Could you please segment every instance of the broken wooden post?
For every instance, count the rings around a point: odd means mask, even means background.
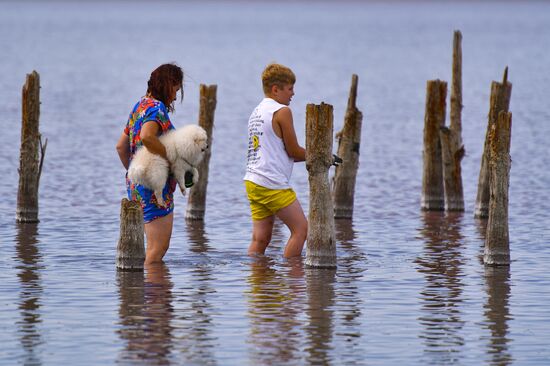
[[[47,143],[47,139],[43,146],[39,129],[40,101],[40,78],[38,72],[34,71],[30,74],[26,74],[26,82],[22,90],[22,117],[21,140],[20,155],[19,178],[16,212],[16,221],[23,223],[32,223],[39,222],[38,215],[38,194],[39,182]]]
[[[333,192],[334,218],[352,218],[353,214],[355,186],[357,172],[359,164],[359,152],[361,136],[362,118],[362,113],[357,109],[356,104],[358,77],[355,73],[352,77],[352,81],[344,123],[342,130],[335,135],[339,143],[337,155],[344,160],[342,164],[336,167],[335,174],[333,180]]]
[[[120,235],[117,247],[116,262],[117,269],[124,270],[143,270],[145,257],[144,238],[144,222],[142,209],[139,203],[135,201],[131,201],[124,197],[121,202],[120,225]]]
[[[445,121],[446,105],[447,82],[438,80],[431,80],[427,82],[427,93],[425,114],[424,135],[423,168],[422,192],[421,205],[422,210],[444,210],[444,191],[442,165],[442,158],[440,136],[439,131],[444,125]]]
[[[441,142],[444,180],[445,204],[446,210],[451,211],[464,211],[464,204],[463,189],[461,171],[461,161],[466,153],[462,141],[462,125],[461,121],[462,101],[462,51],[461,44],[462,36],[460,31],[455,31],[453,45],[453,57],[452,78],[450,104],[450,127],[442,127],[440,131],[440,136]]]
[[[487,129],[479,176],[476,202],[475,209],[475,218],[488,218],[489,204],[490,184],[489,180],[490,174],[489,169],[490,153],[491,151],[489,137],[493,125],[495,124],[499,114],[502,111],[508,112],[512,88],[512,84],[507,81],[508,75],[508,67],[505,68],[502,84],[495,81],[493,81],[491,85],[490,108],[489,112]]]
[[[309,217],[306,257],[305,264],[310,267],[331,268],[336,268],[336,253],[334,223],[334,211],[332,203],[328,176],[328,172],[333,160],[332,152],[333,130],[333,106],[322,102],[320,105],[308,104],[306,110],[306,166],[309,176],[310,194]]]
[[[490,171],[490,192],[489,215],[486,236],[484,255],[484,263],[491,265],[510,265],[510,260],[508,218],[508,206],[509,174],[511,165],[510,152],[512,113],[502,111],[499,113],[498,118],[493,126],[489,135],[490,145],[490,159],[489,163]]]
[[[209,169],[209,163],[211,155],[212,139],[212,133],[214,122],[214,115],[217,101],[216,99],[217,85],[208,85],[200,84],[200,99],[199,126],[205,129],[207,136],[208,149],[205,151],[203,159],[197,168],[199,175],[198,181],[190,190],[186,212],[186,219],[191,220],[203,220],[205,213],[207,188]]]

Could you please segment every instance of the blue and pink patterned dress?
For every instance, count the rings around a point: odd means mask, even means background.
[[[156,122],[159,126],[161,131],[161,135],[175,128],[170,121],[167,108],[161,101],[148,97],[143,97],[137,102],[129,116],[124,132],[129,137],[130,147],[130,163],[138,148],[142,148],[142,142],[140,138],[141,129],[144,124],[150,121]],[[135,184],[126,177],[126,182],[128,199],[139,202],[143,210],[144,218],[144,223],[149,223],[157,218],[165,216],[171,213],[174,208],[174,198],[173,194],[177,183],[174,177],[170,175],[163,190],[163,197],[166,206],[162,206],[158,205],[154,192],[150,189],[138,184]]]

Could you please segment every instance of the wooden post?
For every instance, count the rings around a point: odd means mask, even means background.
[[[310,199],[306,257],[305,264],[310,267],[331,268],[336,268],[336,253],[334,223],[334,212],[331,198],[328,171],[332,163],[333,119],[333,109],[332,105],[321,103],[320,105],[308,104],[306,110],[306,167],[309,173]]]
[[[442,156],[439,130],[444,126],[445,121],[446,105],[447,82],[438,80],[432,80],[427,82],[427,91],[424,132],[423,171],[422,193],[421,206],[422,210],[444,210],[444,191],[442,165]]]
[[[508,202],[509,180],[509,173],[511,165],[510,152],[512,113],[502,111],[499,113],[497,121],[493,126],[489,135],[490,145],[490,192],[489,215],[486,236],[484,256],[484,263],[491,265],[510,265],[508,220]]]
[[[512,88],[512,84],[507,81],[508,73],[508,66],[505,69],[502,83],[493,81],[491,87],[490,106],[486,136],[479,175],[477,196],[476,200],[475,213],[475,218],[487,218],[489,214],[489,204],[490,184],[489,180],[490,174],[489,169],[490,153],[491,151],[489,138],[490,132],[498,117],[500,111],[508,112]]]
[[[462,102],[462,51],[461,44],[462,36],[460,31],[455,31],[453,45],[453,56],[452,79],[450,103],[450,128],[442,127],[440,131],[440,135],[442,150],[442,154],[444,181],[444,187],[446,207],[447,211],[464,211],[464,204],[463,189],[461,171],[461,161],[466,153],[462,141],[462,124],[461,120]]]
[[[197,168],[199,175],[199,180],[190,190],[187,206],[186,215],[186,219],[191,220],[204,220],[208,179],[209,169],[209,163],[211,155],[212,141],[212,133],[214,122],[214,117],[217,100],[216,99],[217,85],[208,85],[200,84],[200,100],[199,125],[205,129],[208,138],[207,142],[209,147],[206,151],[203,159]]]
[[[343,159],[343,163],[336,167],[335,174],[333,180],[333,192],[334,218],[352,218],[353,214],[355,186],[357,172],[359,164],[359,152],[361,136],[362,118],[362,113],[357,109],[356,104],[358,76],[354,74],[352,80],[343,129],[335,135],[339,143],[337,155]]]
[[[120,235],[117,247],[116,264],[117,269],[124,270],[143,270],[145,257],[144,240],[144,224],[142,208],[138,202],[133,201],[123,198],[121,202],[120,225]]]
[[[39,222],[38,215],[38,193],[39,183],[47,141],[43,146],[39,129],[40,101],[40,78],[38,72],[34,71],[30,74],[26,75],[26,82],[22,90],[22,118],[21,141],[20,156],[19,179],[16,213],[16,221],[24,223],[34,223]]]

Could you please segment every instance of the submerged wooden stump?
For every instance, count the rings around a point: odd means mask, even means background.
[[[39,183],[47,142],[43,146],[39,130],[40,100],[40,78],[38,72],[34,71],[30,74],[26,75],[26,82],[22,90],[22,119],[19,176],[19,181],[17,198],[16,217],[16,222],[29,223],[39,222],[38,215],[38,195]]]
[[[491,87],[490,106],[486,136],[479,175],[478,186],[475,209],[475,218],[487,218],[489,214],[490,184],[490,170],[489,165],[491,150],[489,137],[493,127],[497,120],[498,116],[501,111],[508,112],[512,88],[512,84],[507,81],[508,73],[508,68],[506,67],[504,74],[502,83],[493,81]]]
[[[332,203],[328,175],[328,170],[332,164],[333,118],[333,109],[332,105],[321,103],[321,105],[308,104],[306,111],[306,165],[309,175],[310,195],[309,216],[306,257],[305,264],[310,267],[329,268],[336,268],[336,253],[334,223],[334,211]]]
[[[186,212],[186,219],[191,220],[204,220],[209,170],[209,163],[211,155],[212,141],[212,133],[214,122],[214,117],[217,100],[216,99],[217,85],[208,85],[200,84],[200,100],[199,125],[205,129],[208,138],[207,141],[209,147],[205,152],[204,158],[197,168],[199,175],[198,181],[190,190]]]
[[[121,202],[120,225],[120,235],[117,247],[116,264],[117,269],[124,270],[143,270],[145,257],[144,238],[144,222],[142,209],[139,203],[134,201],[130,201],[124,197]]]
[[[461,171],[461,162],[465,154],[464,147],[462,141],[462,124],[461,120],[462,102],[462,51],[461,44],[462,36],[460,31],[455,31],[453,45],[453,57],[452,78],[450,104],[450,128],[442,127],[440,131],[444,180],[445,204],[446,211],[464,211],[464,204],[463,189]]]
[[[354,74],[352,80],[343,129],[335,135],[339,143],[337,155],[344,160],[342,164],[336,167],[335,174],[333,180],[333,190],[334,218],[353,218],[354,198],[356,179],[359,162],[359,153],[361,137],[362,117],[362,113],[357,109],[356,104],[358,76]]]
[[[424,210],[444,210],[445,206],[441,144],[440,137],[440,129],[444,126],[446,109],[447,82],[438,80],[432,80],[427,82],[427,92],[425,118],[424,130],[423,173],[421,207]]]
[[[489,164],[490,168],[490,192],[489,217],[486,234],[484,257],[484,263],[491,265],[510,265],[510,260],[508,218],[508,207],[509,175],[511,164],[510,154],[511,132],[512,114],[508,112],[500,112],[497,121],[493,126],[489,138],[491,152]]]

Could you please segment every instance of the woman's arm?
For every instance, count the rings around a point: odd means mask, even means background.
[[[143,144],[147,149],[150,153],[156,154],[162,157],[167,160],[167,155],[165,146],[161,143],[158,137],[158,133],[160,129],[159,125],[155,121],[146,122],[142,127],[140,134],[140,138]]]
[[[299,145],[294,128],[291,109],[285,106],[274,113],[272,125],[277,136],[279,136],[283,140],[287,154],[294,159],[295,162],[305,161],[305,149]]]
[[[129,166],[130,150],[129,137],[123,132],[120,137],[116,145],[116,149],[118,153],[120,160],[127,171]]]

